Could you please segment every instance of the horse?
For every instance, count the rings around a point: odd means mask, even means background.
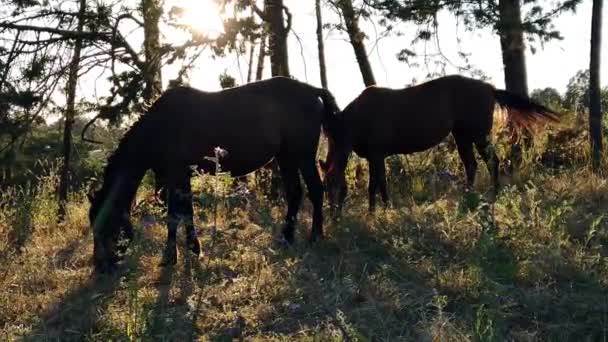
[[[221,170],[235,176],[246,175],[264,166],[274,159],[278,162],[286,196],[287,208],[281,241],[292,244],[297,216],[302,199],[301,173],[308,190],[308,196],[313,206],[313,218],[309,242],[323,239],[323,186],[316,164],[316,154],[321,131],[331,137],[332,122],[339,109],[332,94],[328,91],[286,77],[276,77],[216,92],[206,92],[188,87],[175,87],[164,92],[123,136],[114,152],[108,159],[101,188],[88,197],[91,203],[89,218],[94,234],[93,264],[97,273],[112,273],[120,259],[116,252],[125,252],[133,237],[133,228],[129,218],[132,203],[145,172],[151,169],[166,189],[168,203],[167,240],[160,266],[175,264],[177,259],[176,242],[176,231],[179,223],[185,222],[188,248],[196,255],[200,255],[200,246],[194,226],[190,178],[195,168],[210,174],[215,174],[216,164],[206,156],[214,158],[218,147],[226,151],[226,155],[219,154]]]
[[[509,123],[517,129],[531,130],[542,124],[558,122],[558,113],[526,98],[505,90],[500,90],[485,82],[457,75],[450,75],[426,82],[419,85],[401,89],[392,89],[375,86],[368,87],[337,116],[335,136],[330,140],[325,161],[319,160],[331,207],[340,213],[347,191],[344,173],[352,151],[368,161],[369,169],[368,203],[370,212],[375,211],[376,195],[379,189],[384,204],[388,205],[384,159],[388,156],[396,154],[409,154],[426,150],[437,145],[451,133],[455,140],[466,174],[466,190],[473,187],[477,166],[473,145],[487,165],[492,178],[494,194],[498,194],[499,186],[498,178],[499,162],[489,138],[493,124],[493,117],[496,105],[506,110]]]

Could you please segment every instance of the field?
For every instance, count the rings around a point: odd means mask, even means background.
[[[91,264],[92,238],[87,218],[88,206],[84,188],[71,196],[67,223],[56,225],[57,209],[54,196],[58,173],[50,166],[37,183],[8,189],[0,199],[0,340],[192,340],[215,341],[245,340],[308,341],[600,341],[608,338],[608,221],[608,182],[590,170],[586,156],[586,137],[578,135],[566,142],[545,139],[525,157],[522,168],[512,177],[502,177],[503,188],[495,203],[488,202],[489,179],[485,166],[480,160],[476,192],[463,194],[463,170],[456,154],[447,142],[432,151],[387,162],[393,206],[367,214],[366,172],[357,180],[354,170],[359,161],[352,161],[349,170],[351,189],[346,209],[339,223],[326,218],[326,239],[310,248],[304,241],[310,226],[310,203],[305,199],[298,227],[298,245],[288,250],[274,245],[272,236],[280,230],[285,205],[268,201],[250,178],[249,191],[234,192],[224,177],[197,176],[197,225],[204,252],[199,261],[181,251],[176,267],[158,267],[166,234],[161,210],[145,203],[135,209],[133,220],[138,232],[118,276],[93,277]],[[139,192],[139,201],[151,193],[145,185]],[[558,151],[547,151],[547,146],[560,146]]]

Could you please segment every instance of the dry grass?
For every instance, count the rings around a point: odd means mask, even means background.
[[[55,225],[56,209],[51,195],[56,182],[52,172],[36,186],[10,190],[2,195],[0,219],[0,340],[179,340],[228,341],[234,338],[255,341],[396,341],[606,340],[608,324],[608,265],[606,261],[608,234],[608,182],[590,172],[583,162],[560,169],[548,169],[528,160],[521,174],[508,182],[494,205],[487,203],[483,192],[489,189],[487,173],[481,162],[477,194],[462,195],[462,170],[455,154],[446,153],[444,145],[433,152],[407,158],[406,175],[400,172],[398,160],[389,161],[394,207],[368,216],[365,188],[353,192],[342,220],[336,224],[327,223],[327,240],[309,248],[302,242],[310,224],[310,206],[305,202],[299,225],[299,245],[287,251],[274,247],[271,236],[279,229],[284,206],[273,207],[256,192],[221,202],[218,211],[218,237],[212,241],[210,232],[214,216],[208,191],[200,193],[197,208],[199,232],[205,254],[199,261],[183,254],[175,268],[158,268],[166,232],[162,223],[143,229],[139,214],[134,217],[138,234],[119,276],[96,278],[91,276],[92,243],[86,216],[88,206],[81,193],[72,196],[67,225]],[[197,189],[213,189],[215,180],[206,178],[197,183]]]

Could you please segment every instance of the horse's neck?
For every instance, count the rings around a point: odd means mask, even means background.
[[[112,177],[104,181],[106,188],[104,192],[108,195],[105,196],[114,204],[115,208],[129,212],[139,186],[145,173],[145,170],[136,168],[128,168],[130,169],[116,170]]]

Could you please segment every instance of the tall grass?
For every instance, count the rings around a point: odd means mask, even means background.
[[[327,239],[309,248],[303,241],[311,223],[309,202],[305,201],[298,226],[298,245],[284,250],[274,245],[271,238],[280,231],[285,209],[283,202],[276,205],[268,201],[252,181],[236,189],[230,176],[199,175],[194,179],[196,222],[204,252],[200,261],[183,252],[177,266],[163,269],[158,266],[166,238],[163,210],[150,204],[140,205],[133,216],[137,233],[122,273],[114,277],[91,277],[92,240],[86,217],[88,204],[81,192],[70,197],[68,221],[60,227],[55,223],[57,167],[50,167],[37,184],[4,190],[1,196],[0,229],[0,338],[38,340],[146,340],[373,341],[467,341],[606,340],[608,324],[608,249],[608,182],[589,169],[584,134],[564,129],[542,140],[525,156],[522,170],[512,177],[503,176],[504,187],[494,203],[485,193],[491,188],[486,168],[481,161],[474,193],[463,194],[463,169],[449,142],[429,152],[387,161],[393,207],[367,215],[366,163],[354,159],[347,170],[351,189],[343,219],[335,224],[326,220]],[[152,190],[144,186],[138,194],[138,203],[149,196]],[[183,232],[179,229],[180,252],[185,251]],[[551,167],[546,167],[548,153],[554,153]],[[507,145],[497,145],[503,155]],[[570,135],[566,142],[559,142],[563,135]]]

